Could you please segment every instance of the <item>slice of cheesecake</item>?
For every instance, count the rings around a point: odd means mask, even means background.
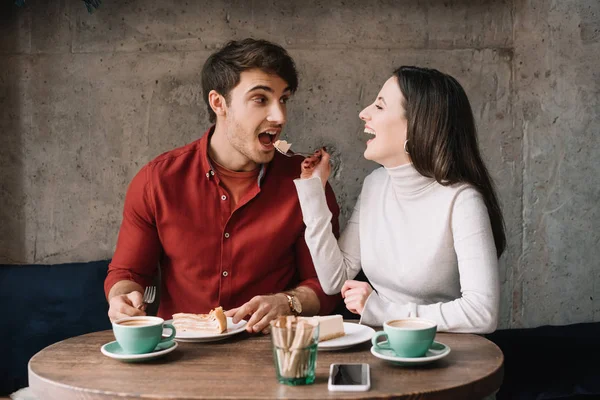
[[[173,324],[178,332],[194,333],[215,334],[224,333],[227,329],[227,319],[223,311],[222,307],[217,307],[208,314],[203,314],[181,313],[173,314]]]
[[[274,144],[274,147],[278,149],[279,151],[283,153],[287,153],[291,147],[291,143],[289,143],[285,140],[276,140]]]
[[[343,319],[341,315],[331,315],[327,316],[318,316],[319,324],[319,342],[321,342],[333,339],[344,336],[345,334],[344,330]]]
[[[319,342],[321,342],[341,337],[345,335],[342,315],[337,315],[322,316],[310,317],[302,317],[300,318],[316,319],[319,323]]]

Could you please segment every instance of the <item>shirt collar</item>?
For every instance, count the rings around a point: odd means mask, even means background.
[[[201,138],[199,142],[199,148],[201,160],[202,169],[206,178],[211,180],[215,179],[216,183],[219,183],[219,179],[215,172],[215,170],[211,163],[210,157],[208,155],[208,151],[210,140],[210,138],[214,132],[215,126],[216,125],[212,125],[204,134]],[[260,189],[261,183],[267,172],[271,163],[266,164],[261,164],[260,171],[257,178],[258,182],[257,183]]]
[[[390,168],[385,168],[385,169],[390,177],[396,194],[406,196],[416,195],[426,189],[434,183],[435,183],[435,179],[423,176],[415,169],[412,163],[401,165],[401,166]]]

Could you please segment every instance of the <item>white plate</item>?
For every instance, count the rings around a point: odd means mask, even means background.
[[[164,355],[171,352],[176,349],[178,345],[176,341],[171,341],[163,343],[159,343],[155,349],[151,353],[137,354],[125,354],[119,344],[115,341],[104,344],[101,348],[101,352],[105,355],[111,358],[123,361],[132,362],[150,360]]]
[[[370,340],[375,333],[374,329],[368,326],[355,323],[344,322],[344,327],[345,335],[341,337],[318,343],[318,349],[324,351],[342,350],[350,347]]]
[[[403,357],[399,357],[391,350],[376,349],[375,346],[371,347],[371,353],[376,357],[393,363],[394,364],[404,366],[412,366],[426,364],[445,357],[451,352],[450,347],[440,342],[434,341],[431,347],[423,357],[407,358]],[[379,343],[384,343],[387,341],[383,341]]]
[[[206,342],[219,341],[244,331],[247,321],[243,320],[234,325],[231,317],[227,317],[227,329],[224,333],[217,334],[190,332],[183,332],[177,331],[176,333],[175,340],[183,342]],[[168,337],[171,333],[170,329],[167,328],[163,330],[163,335]],[[173,324],[173,319],[165,321],[165,323]]]

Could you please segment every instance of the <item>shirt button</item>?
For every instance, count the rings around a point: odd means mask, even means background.
[[[224,236],[225,238],[229,238],[230,236],[230,234],[229,233],[225,233]]]
[[[222,195],[221,198],[221,200],[226,200],[227,199],[226,195]]]
[[[227,277],[228,276],[228,272],[227,271],[223,271],[222,275],[224,276],[222,277]]]

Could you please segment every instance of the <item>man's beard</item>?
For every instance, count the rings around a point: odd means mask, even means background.
[[[230,124],[227,134],[228,139],[232,147],[241,154],[251,161],[257,164],[264,164],[270,162],[274,156],[274,152],[262,152],[255,147],[255,141],[258,141],[258,136],[256,132],[248,133],[245,132],[243,127],[239,124],[236,118],[232,115],[233,123]]]

